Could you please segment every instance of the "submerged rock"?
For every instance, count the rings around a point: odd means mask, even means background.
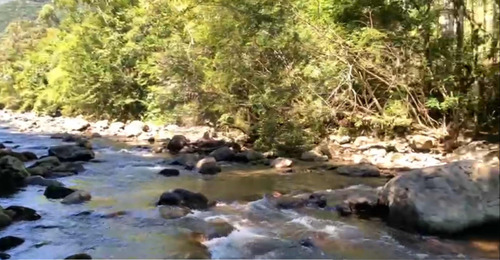
[[[5,211],[9,211],[13,213],[11,217],[13,221],[35,221],[41,219],[41,216],[33,209],[21,206],[11,206],[7,208],[6,207]]]
[[[498,167],[492,167],[473,161],[458,161],[441,166],[437,166],[414,170],[402,174],[390,180],[381,191],[379,197],[379,203],[389,207],[388,223],[392,225],[404,229],[415,231],[433,233],[457,233],[472,227],[499,221],[500,217],[499,189],[500,185],[500,176]]]
[[[320,194],[311,194],[306,196],[302,195],[301,196],[297,196],[283,195],[277,194],[272,196],[266,196],[269,202],[274,206],[280,209],[295,209],[305,207],[317,207],[322,208],[326,207],[327,203],[325,197]]]
[[[89,255],[84,253],[80,253],[78,254],[72,255],[65,258],[66,259],[91,259],[93,258]]]
[[[328,208],[333,208],[341,216],[346,216],[354,214],[361,218],[370,218],[372,217],[385,218],[387,214],[387,207],[378,204],[378,192],[381,188],[374,188],[363,185],[357,185],[342,189],[317,192],[326,198]]]
[[[235,229],[232,225],[227,222],[223,220],[216,220],[214,221],[210,221],[208,222],[209,226],[206,235],[209,240],[216,238],[225,237],[232,233]]]
[[[167,219],[175,219],[183,217],[189,214],[191,211],[190,209],[185,207],[179,206],[160,206],[159,209],[160,214],[162,218]]]
[[[25,240],[21,238],[13,236],[8,236],[0,238],[0,251],[6,251],[10,249],[14,248],[24,243]]]
[[[341,166],[336,169],[336,172],[341,175],[344,175],[354,177],[379,177],[380,173],[379,169],[375,166],[370,164],[364,163],[360,163],[362,164],[353,165],[349,165]]]
[[[45,177],[64,177],[69,176],[80,173],[85,170],[81,163],[75,162],[61,162],[57,157],[53,156],[49,156],[41,159],[36,162],[32,165],[28,167],[28,170],[31,175],[37,175]]]
[[[197,162],[196,165],[196,169],[200,174],[213,175],[217,174],[217,173],[221,172],[221,168],[217,163],[216,159],[212,157],[205,157]]]
[[[29,174],[26,169],[23,162],[16,158],[11,156],[5,156],[0,159],[0,193],[9,194],[15,191],[16,189],[24,184],[24,179],[29,176]]]
[[[186,207],[191,209],[204,210],[208,208],[208,200],[203,194],[199,193],[195,193],[187,190],[181,189],[175,189],[175,190],[163,193],[160,198],[157,204],[160,205],[177,206],[181,206]]]
[[[186,169],[193,169],[200,158],[200,156],[199,155],[195,153],[196,154],[183,154],[178,157],[173,161],[169,164],[174,165],[181,165],[186,167]]]
[[[50,179],[46,179],[41,176],[31,176],[26,178],[25,177],[24,183],[27,185],[36,185],[48,187],[48,186],[52,186],[63,187],[64,185],[60,182],[56,180]]]
[[[64,187],[52,186],[48,186],[45,191],[44,194],[44,196],[50,199],[62,199],[66,197],[76,191],[76,190]]]
[[[56,146],[49,148],[49,156],[55,156],[61,161],[88,161],[93,160],[95,156],[93,151],[84,147],[77,145],[59,145],[61,146]]]
[[[74,192],[63,198],[64,199],[60,202],[63,204],[79,204],[91,200],[91,195],[90,193],[85,191],[78,190]]]
[[[179,170],[175,169],[164,169],[162,170],[158,173],[158,174],[168,177],[170,177],[179,176],[180,174]]]
[[[117,211],[115,212],[108,213],[106,214],[100,215],[101,218],[115,218],[127,215],[129,213],[126,211]]]

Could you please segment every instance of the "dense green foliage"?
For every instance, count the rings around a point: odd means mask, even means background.
[[[44,6],[36,21],[13,22],[7,29],[0,44],[0,102],[11,108],[49,113],[59,110],[66,115],[84,114],[91,117],[123,120],[137,118],[154,121],[187,124],[210,122],[217,126],[238,128],[250,134],[261,148],[285,148],[311,141],[333,129],[369,130],[387,134],[420,126],[434,127],[449,121],[473,122],[479,129],[498,125],[499,80],[498,63],[498,23],[494,21],[493,28],[475,20],[474,5],[454,5],[453,16],[458,25],[452,36],[444,34],[439,19],[443,12],[441,1],[422,0],[211,0],[56,0],[53,4]],[[472,1],[484,4],[483,12],[491,12],[498,22],[499,1]]]

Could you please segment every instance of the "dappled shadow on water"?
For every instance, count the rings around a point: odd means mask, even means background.
[[[376,187],[385,184],[386,178],[356,178],[337,175],[328,171],[310,170],[311,164],[299,164],[291,174],[281,174],[265,166],[252,166],[244,164],[228,164],[223,166],[223,172],[216,176],[205,177],[179,167],[166,165],[170,155],[154,156],[147,151],[105,139],[94,139],[93,144],[97,161],[85,163],[86,171],[78,175],[59,179],[67,186],[89,191],[93,197],[89,203],[77,205],[63,205],[57,201],[46,199],[43,195],[44,187],[29,186],[10,197],[0,199],[1,206],[20,205],[36,209],[42,216],[42,220],[31,222],[18,222],[0,231],[2,236],[13,235],[25,238],[25,243],[9,252],[13,258],[62,258],[75,253],[85,252],[96,258],[329,258],[444,258],[453,259],[462,255],[466,257],[498,257],[498,250],[494,251],[494,245],[474,240],[454,240],[420,236],[389,228],[378,220],[363,220],[355,218],[341,218],[334,212],[316,209],[279,210],[263,199],[264,195],[277,191],[284,194],[343,188],[360,184]],[[183,188],[203,193],[211,200],[219,201],[217,206],[207,211],[196,211],[184,218],[175,220],[162,219],[155,205],[161,193],[174,188]],[[59,144],[60,140],[51,139],[47,136],[13,132],[3,128],[0,132],[0,141],[12,141],[9,147],[17,146],[14,151],[31,151],[40,156],[46,155],[48,147]],[[205,234],[213,231],[208,223],[214,221],[225,221],[236,229],[228,234],[208,240],[195,234]],[[180,170],[181,176],[167,178],[157,173],[166,167]]]

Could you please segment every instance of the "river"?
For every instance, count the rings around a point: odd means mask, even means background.
[[[280,210],[271,206],[262,195],[276,191],[284,193],[346,188],[355,185],[381,186],[387,180],[346,177],[324,172],[305,170],[307,165],[299,166],[293,174],[281,175],[263,166],[228,164],[223,167],[223,172],[210,179],[178,167],[181,172],[179,177],[166,177],[158,175],[158,170],[168,167],[165,162],[168,158],[153,155],[146,151],[125,144],[101,138],[92,140],[97,161],[84,164],[86,171],[78,175],[59,179],[67,186],[89,191],[93,197],[89,203],[77,205],[64,205],[57,201],[46,199],[43,195],[44,187],[29,186],[10,197],[0,199],[0,206],[19,205],[34,208],[43,218],[33,222],[17,222],[0,231],[1,236],[13,235],[26,239],[25,243],[9,251],[13,259],[55,259],[82,252],[90,254],[94,258],[212,258],[216,259],[239,258],[293,258],[374,259],[378,258],[403,259],[455,259],[498,258],[498,242],[473,239],[447,239],[406,233],[389,227],[377,220],[364,220],[353,217],[344,219],[333,212],[313,209]],[[217,201],[217,206],[207,211],[196,211],[181,219],[171,220],[162,219],[155,204],[161,193],[174,188],[183,188],[204,193],[209,199]],[[0,142],[13,141],[8,146],[16,145],[15,151],[31,151],[40,156],[47,154],[47,147],[60,144],[60,140],[51,139],[47,135],[20,133],[3,126],[0,132]],[[227,236],[199,241],[194,234],[206,232],[208,222],[224,221],[236,228]],[[305,246],[303,240],[309,237],[315,246]],[[125,213],[110,218],[107,214],[120,211]]]

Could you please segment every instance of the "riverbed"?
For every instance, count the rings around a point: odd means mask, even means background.
[[[343,176],[319,170],[310,170],[310,164],[299,164],[292,174],[280,174],[268,167],[233,163],[224,164],[222,172],[216,176],[206,177],[179,167],[167,165],[170,155],[153,155],[150,151],[104,138],[94,138],[92,142],[96,156],[95,160],[84,164],[85,171],[77,175],[58,179],[67,186],[88,191],[92,194],[92,201],[78,205],[64,205],[57,201],[43,197],[44,187],[29,186],[9,197],[0,198],[0,206],[19,205],[35,209],[42,217],[39,221],[15,223],[0,231],[1,236],[18,236],[26,240],[22,245],[9,251],[13,259],[58,259],[77,253],[86,253],[95,258],[211,258],[217,259],[238,258],[268,258],[281,259],[285,258],[374,259],[471,259],[484,258],[499,259],[498,240],[462,238],[448,239],[408,233],[391,228],[376,219],[365,220],[354,217],[344,218],[332,211],[306,208],[291,210],[276,209],[263,195],[278,192],[284,194],[297,194],[322,190],[344,189],[358,185],[377,187],[382,185],[388,180],[384,178],[359,178]],[[217,201],[216,206],[207,211],[195,211],[183,218],[171,220],[162,219],[155,204],[162,192],[176,188],[182,188],[202,193],[212,200]],[[42,156],[47,154],[47,148],[62,142],[47,135],[26,132],[20,133],[5,122],[0,125],[0,142],[11,141],[8,145],[15,151],[30,151]],[[234,227],[233,231],[223,236],[210,239],[197,239],[196,234],[206,232],[208,222],[225,221]],[[163,168],[175,168],[181,171],[180,176],[168,178],[157,174]]]

